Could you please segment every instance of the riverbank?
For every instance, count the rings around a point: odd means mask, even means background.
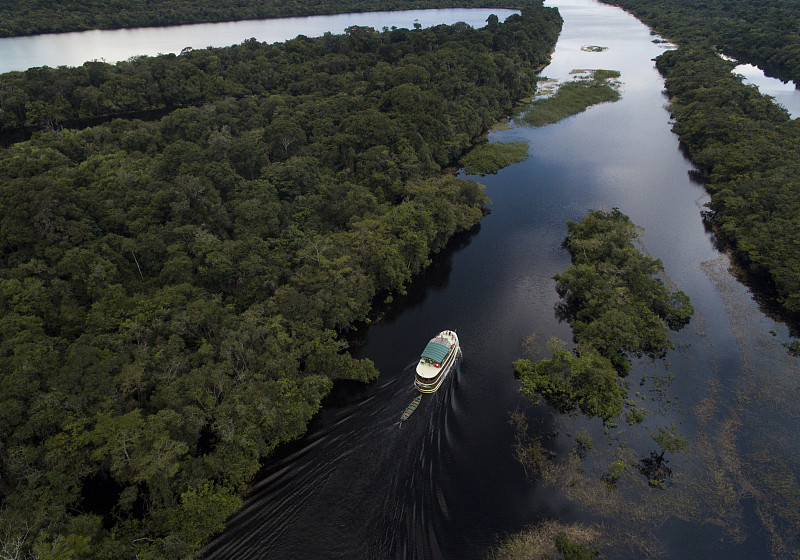
[[[301,37],[276,46],[250,41],[235,47],[136,61],[140,72],[124,75],[99,62],[85,67],[87,86],[56,79],[65,92],[30,106],[41,113],[94,89],[141,106],[170,94],[184,107],[152,121],[121,119],[80,130],[53,128],[0,151],[0,243],[6,256],[0,275],[1,366],[6,371],[1,436],[4,459],[1,463],[4,505],[0,520],[4,540],[31,554],[43,547],[86,558],[174,558],[191,556],[222,528],[264,460],[280,444],[301,436],[336,379],[370,381],[379,375],[373,362],[347,353],[344,333],[367,318],[378,295],[401,293],[456,233],[471,229],[482,219],[486,196],[477,182],[441,174],[535,85],[535,67],[546,61],[562,22],[555,10],[539,7],[479,30],[463,25],[378,32],[366,27],[316,39]],[[500,47],[495,34],[518,46],[512,52]],[[56,69],[50,77],[74,76],[71,69]],[[45,476],[27,477],[32,468]]]
[[[352,13],[420,9],[465,8],[518,8],[521,3],[507,0],[465,0],[457,2],[450,0],[395,0],[391,2],[342,0],[323,2],[316,0],[267,1],[259,0],[240,0],[235,6],[207,0],[192,1],[182,0],[134,0],[126,3],[122,9],[118,4],[96,1],[87,3],[68,0],[64,2],[44,4],[26,0],[16,0],[0,7],[0,37],[10,37],[104,29],[126,29],[144,27],[160,27],[191,24]]]

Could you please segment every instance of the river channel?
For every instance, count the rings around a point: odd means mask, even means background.
[[[187,48],[223,47],[238,44],[249,38],[268,43],[290,40],[301,34],[310,37],[317,37],[327,33],[343,33],[348,26],[355,26],[413,28],[415,24],[425,27],[442,24],[451,24],[462,21],[476,27],[485,26],[486,18],[494,12],[502,22],[508,15],[519,11],[504,9],[440,9],[355,13],[259,20],[249,20],[164,27],[151,27],[111,30],[100,30],[5,38],[0,38],[0,73],[40,66],[79,66],[89,60],[100,60],[111,63],[142,55],[177,54]]]
[[[548,518],[600,527],[607,558],[785,558],[798,553],[798,400],[797,359],[788,356],[781,344],[790,337],[786,327],[766,316],[748,290],[734,278],[700,218],[707,196],[702,186],[691,180],[691,169],[672,131],[662,81],[651,59],[664,51],[645,26],[622,10],[588,0],[555,1],[566,23],[545,76],[564,81],[575,69],[604,68],[621,71],[622,98],[542,129],[515,127],[491,135],[491,141],[528,140],[529,158],[492,176],[474,178],[484,183],[493,204],[477,230],[455,241],[378,323],[365,328],[356,355],[374,360],[382,375],[370,386],[338,385],[304,438],[282,450],[267,466],[228,528],[206,551],[206,559],[361,558],[483,559],[499,538]],[[629,378],[632,398],[650,411],[643,424],[603,430],[599,423],[554,415],[546,406],[532,406],[520,397],[511,363],[523,355],[523,340],[535,332],[539,351],[552,335],[570,341],[570,329],[553,314],[558,298],[551,277],[570,263],[562,244],[568,220],[579,220],[589,210],[618,207],[643,229],[644,249],[664,262],[667,280],[690,296],[697,312],[691,324],[675,336],[676,347],[663,362],[637,361]],[[527,476],[513,455],[514,431],[508,420],[515,409],[526,410],[532,430],[551,436],[547,444],[563,462],[579,433],[590,434],[594,448],[567,488]],[[411,386],[415,358],[430,336],[445,328],[458,330],[464,359],[448,384],[424,400],[410,420],[398,426],[399,415],[415,394]],[[647,431],[673,423],[692,444],[685,453],[669,457],[674,481],[667,489],[650,488],[635,466],[638,459],[658,450]],[[623,459],[627,469],[613,490],[600,481],[612,460]],[[592,53],[589,46],[607,47]]]
[[[691,180],[692,169],[672,132],[663,83],[651,60],[665,49],[643,24],[622,10],[590,0],[548,0],[561,11],[565,23],[550,65],[541,74],[559,81],[570,79],[572,70],[603,68],[621,71],[621,98],[542,129],[515,126],[490,134],[491,142],[529,141],[529,158],[494,175],[472,178],[483,183],[492,202],[479,227],[453,241],[402,297],[397,297],[378,322],[361,330],[354,353],[374,361],[382,374],[372,385],[338,384],[303,438],[282,448],[268,463],[224,533],[205,549],[205,559],[484,559],[499,539],[546,519],[598,528],[605,558],[735,559],[800,557],[800,472],[796,459],[800,447],[798,362],[780,345],[791,337],[785,325],[769,317],[746,287],[738,282],[701,221],[701,211],[708,198],[702,186]],[[616,207],[642,227],[643,249],[664,262],[667,281],[690,296],[696,312],[691,324],[675,336],[675,348],[664,361],[637,360],[629,377],[631,398],[650,412],[642,424],[605,429],[598,423],[562,416],[520,398],[511,363],[524,355],[523,341],[535,334],[533,349],[545,358],[544,341],[554,336],[570,341],[572,332],[553,312],[558,299],[552,277],[570,264],[562,245],[568,220],[579,220],[590,210]],[[564,464],[579,432],[593,440],[592,450],[562,485],[526,473],[514,455],[515,431],[508,420],[515,409],[527,414],[532,434],[543,434],[556,464]],[[463,346],[463,360],[436,394],[426,395],[411,419],[399,426],[399,416],[415,395],[412,383],[415,359],[433,333],[455,328]],[[692,445],[682,454],[669,456],[674,478],[666,489],[652,488],[636,469],[638,459],[658,450],[647,431],[673,423]],[[90,55],[111,61],[138,54],[180,51],[184,46],[229,45],[251,37],[275,41],[311,32],[305,22],[270,40],[256,31],[212,41],[208,26],[198,45],[181,38],[172,46],[145,52],[142,30],[119,32],[140,48],[133,52]],[[393,21],[376,14],[341,25],[410,26],[423,16],[404,13]],[[88,33],[72,47],[47,51],[81,50],[79,58],[53,62],[16,62],[4,71],[42,64],[81,64],[87,57]],[[2,40],[3,61],[32,49],[21,40]],[[616,459],[627,467],[614,489],[603,482],[602,476]],[[460,20],[482,26],[490,9],[470,20],[462,9],[449,20],[437,9],[438,22]]]

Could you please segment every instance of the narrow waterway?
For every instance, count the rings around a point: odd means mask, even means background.
[[[271,461],[240,512],[231,518],[228,530],[209,546],[205,558],[423,558],[480,559],[502,537],[547,517],[602,526],[606,557],[613,558],[782,558],[797,552],[798,468],[794,459],[798,447],[797,360],[788,356],[780,344],[788,338],[787,328],[765,316],[747,290],[734,279],[701,221],[701,211],[707,197],[702,186],[690,180],[691,167],[673,136],[661,79],[651,59],[664,51],[647,28],[624,11],[589,0],[548,1],[560,10],[566,23],[551,62],[542,75],[564,81],[575,69],[604,68],[621,71],[623,100],[598,107],[541,130],[519,127],[493,134],[491,141],[529,140],[530,158],[482,180],[493,205],[477,230],[455,242],[382,320],[366,329],[358,356],[372,359],[383,373],[372,386],[339,385],[306,435]],[[632,398],[649,411],[644,424],[603,430],[599,423],[555,416],[547,407],[533,407],[519,397],[511,363],[522,355],[522,340],[535,333],[540,345],[552,335],[570,341],[570,328],[556,319],[553,275],[570,264],[562,245],[568,220],[578,220],[590,209],[618,207],[642,227],[645,250],[664,261],[668,281],[689,295],[697,311],[693,323],[676,337],[676,348],[664,362],[637,361],[629,378]],[[582,472],[567,488],[528,478],[513,454],[514,432],[509,422],[511,411],[525,409],[535,431],[554,435],[551,444],[561,460],[573,445],[576,432],[589,433],[595,444]],[[456,329],[463,345],[463,362],[440,392],[426,398],[408,422],[398,426],[398,417],[413,397],[413,362],[429,337],[445,328]],[[674,483],[665,490],[650,487],[636,469],[636,460],[657,449],[647,432],[672,423],[692,442],[687,453],[670,457]],[[613,490],[600,481],[611,461],[624,456],[627,470]],[[589,46],[607,47],[592,53]]]
[[[551,62],[542,74],[563,82],[577,69],[605,68],[621,71],[622,101],[598,106],[555,125],[537,129],[518,127],[492,134],[491,141],[528,140],[530,158],[493,176],[480,177],[493,204],[478,228],[454,241],[379,322],[364,330],[356,355],[374,360],[382,374],[374,384],[338,384],[304,438],[283,448],[269,463],[227,529],[205,552],[208,559],[354,559],[413,558],[482,559],[499,539],[545,518],[600,527],[606,558],[731,559],[800,557],[800,473],[795,459],[800,443],[800,394],[797,359],[789,357],[780,344],[789,339],[786,327],[765,315],[746,288],[731,275],[727,258],[719,253],[700,219],[706,192],[690,180],[691,167],[673,136],[661,79],[650,60],[664,50],[645,26],[621,10],[589,0],[556,0],[566,23]],[[546,406],[532,406],[519,397],[511,363],[523,355],[523,339],[535,333],[539,351],[552,335],[569,341],[570,329],[555,317],[554,275],[570,263],[562,245],[568,220],[579,220],[589,209],[618,207],[642,227],[644,249],[664,262],[668,281],[689,295],[697,311],[692,324],[675,337],[676,347],[664,362],[637,361],[629,378],[632,398],[650,412],[642,425],[604,429],[598,423],[554,415]],[[238,43],[252,36],[266,42],[339,31],[350,25],[411,27],[461,21],[480,27],[490,12],[505,16],[504,10],[436,10],[320,17],[328,23],[318,29],[313,18],[72,34],[0,40],[0,72],[44,65],[78,65],[95,58],[113,62],[130,56]],[[508,419],[517,408],[527,412],[533,432],[546,435],[559,463],[569,452],[579,431],[592,437],[593,450],[566,486],[528,477],[513,455],[514,431]],[[445,328],[458,330],[464,359],[437,394],[426,396],[410,420],[399,426],[399,416],[416,394],[412,387],[414,361],[430,336]],[[674,483],[665,489],[650,488],[636,469],[636,461],[656,449],[647,432],[672,423],[692,442],[686,453],[670,457]],[[601,482],[610,462],[621,457],[627,469],[613,490]],[[269,24],[281,34],[264,34]]]
[[[732,71],[735,74],[741,76],[743,83],[757,87],[762,94],[771,96],[775,103],[779,104],[784,107],[793,119],[800,117],[800,91],[794,83],[790,81],[785,82],[777,78],[769,77],[759,68],[751,64],[737,64]],[[739,63],[733,58],[722,55],[724,59]]]
[[[766,76],[760,68],[750,64],[740,64],[733,69],[733,72],[742,76],[743,80],[746,84],[755,85],[761,93],[772,96],[775,102],[783,106],[789,113],[792,118],[796,118],[800,117],[800,91],[792,81],[784,82],[776,78]]]

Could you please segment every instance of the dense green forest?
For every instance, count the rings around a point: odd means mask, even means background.
[[[438,8],[518,8],[521,3],[505,0],[281,0],[236,0],[228,3],[211,0],[65,0],[61,2],[43,2],[39,0],[6,0],[0,4],[0,37],[99,29],[111,29],[229,21],[361,12]]]
[[[479,184],[441,174],[536,85],[534,70],[547,60],[562,24],[557,11],[536,5],[500,24],[495,17],[480,31],[463,24],[420,30],[350,28],[346,34],[267,45],[251,41],[235,47],[105,65],[0,76],[0,87],[30,79],[33,88],[54,83],[62,95],[49,100],[64,111],[81,87],[112,92],[130,108],[166,99],[176,108],[157,121],[117,120],[85,129],[63,129],[54,122],[31,139],[0,150],[0,376],[0,553],[9,558],[180,558],[192,554],[220,529],[264,459],[279,443],[300,436],[335,379],[373,380],[377,373],[370,361],[356,361],[347,353],[344,333],[369,317],[375,300],[401,291],[454,234],[478,223],[486,199]]]
[[[673,129],[691,152],[693,161],[705,175],[707,188],[712,196],[709,217],[719,235],[730,243],[748,270],[770,279],[776,289],[778,302],[795,316],[800,313],[800,224],[797,220],[800,208],[800,121],[789,119],[786,114],[753,86],[746,86],[730,72],[733,65],[708,51],[683,48],[658,57],[657,66],[664,76],[671,99],[670,109],[676,120]]]
[[[718,0],[699,2],[692,0],[603,0],[608,3],[620,6],[627,10],[660,33],[684,45],[691,44],[714,48],[743,62],[751,63],[778,77],[800,83],[800,0]]]
[[[609,212],[592,211],[579,222],[568,221],[568,236],[565,243],[573,263],[563,272],[555,276],[557,290],[562,299],[557,309],[557,314],[571,325],[576,345],[574,354],[562,341],[554,340],[548,344],[552,357],[534,362],[527,359],[518,360],[513,366],[521,382],[521,392],[534,400],[542,397],[562,412],[577,410],[588,416],[598,416],[605,422],[612,422],[622,411],[627,391],[620,383],[619,376],[627,374],[631,366],[629,356],[662,358],[672,346],[668,329],[678,330],[687,324],[694,311],[684,292],[670,290],[657,275],[663,272],[663,263],[642,253],[636,246],[639,229],[616,208]]]
[[[286,43],[265,46],[252,39],[237,47],[229,49],[199,49],[176,56],[140,57],[113,65],[92,61],[75,68],[36,67],[23,72],[5,73],[0,80],[0,135],[8,129],[23,126],[60,125],[71,121],[193,106],[229,97],[237,98],[278,92],[301,95],[321,89],[328,92],[343,86],[344,74],[353,71],[346,46],[363,50],[372,49],[374,80],[394,84],[424,85],[438,77],[426,72],[420,76],[406,76],[391,66],[410,54],[424,52],[433,47],[428,36],[401,29],[394,32],[389,40],[366,28],[352,27],[348,30],[345,48],[340,39],[327,34],[322,39],[313,41],[304,37]],[[514,74],[516,59],[535,67],[544,60],[538,55],[531,55],[529,45],[518,44],[510,26],[498,26],[495,17],[491,49],[507,53],[508,61],[503,61],[505,81],[518,80],[508,85],[512,97],[521,95],[532,79],[530,75],[518,77]],[[465,75],[455,68],[462,62],[456,53],[444,49],[442,64],[453,66],[453,70],[441,76],[449,81],[437,87],[458,90],[474,80],[485,86],[480,60],[473,73]],[[549,30],[543,29],[530,32],[541,37],[548,36]],[[318,57],[316,64],[303,64],[311,54]]]
[[[776,303],[792,318],[800,317],[800,227],[796,218],[800,212],[800,125],[753,86],[747,86],[730,73],[734,65],[718,56],[719,50],[800,82],[800,3],[794,0],[698,3],[675,0],[660,2],[645,0],[612,2],[624,7],[663,34],[680,42],[680,49],[660,55],[656,65],[665,78],[676,132],[700,170],[712,198],[707,216],[719,237],[731,247],[747,271],[774,288]]]

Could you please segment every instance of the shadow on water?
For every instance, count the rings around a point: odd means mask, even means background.
[[[786,323],[791,337],[800,337],[800,314],[790,312],[781,303],[781,297],[773,280],[767,271],[752,270],[743,254],[737,250],[735,242],[724,235],[715,225],[713,212],[703,212],[703,225],[714,248],[719,252],[728,255],[730,259],[729,273],[740,283],[748,288],[750,294],[763,314],[777,322]]]
[[[424,395],[419,406],[409,419],[401,424],[400,415],[417,393],[412,385],[414,362],[398,372],[364,390],[359,390],[349,384],[340,385],[329,398],[323,411],[315,420],[307,436],[284,448],[265,470],[262,480],[253,487],[244,505],[229,521],[225,536],[210,544],[203,555],[207,559],[374,558],[435,559],[444,557],[437,539],[438,530],[450,515],[445,495],[437,485],[438,458],[446,455],[458,426],[453,400],[457,399],[460,362],[436,394]]]
[[[439,253],[431,256],[431,264],[407,286],[407,293],[400,297],[394,297],[394,302],[390,305],[376,305],[378,315],[383,322],[390,322],[398,316],[422,305],[431,294],[447,288],[453,267],[453,257],[468,246],[471,241],[481,232],[481,225],[478,224],[469,230],[456,234]]]

